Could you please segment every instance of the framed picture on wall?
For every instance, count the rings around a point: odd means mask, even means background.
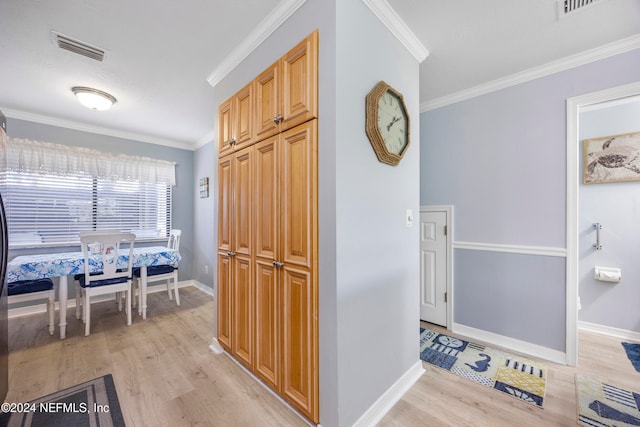
[[[631,181],[640,181],[640,132],[627,133],[583,140],[584,165],[583,180],[584,184],[592,184]]]
[[[200,179],[199,183],[200,191],[200,198],[208,198],[209,196],[209,177],[205,177]]]

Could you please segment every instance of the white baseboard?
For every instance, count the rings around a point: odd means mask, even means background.
[[[374,403],[353,425],[355,427],[372,427],[378,424],[380,421],[403,396],[418,380],[425,371],[422,365],[422,361],[419,360],[410,368],[382,395]]]
[[[566,353],[520,340],[505,336],[474,328],[460,324],[454,323],[452,328],[452,332],[466,337],[472,340],[478,340],[493,345],[531,356],[543,359],[563,365],[567,365]]]
[[[195,287],[205,293],[215,298],[215,296],[213,288],[203,284],[195,280],[187,280],[189,281],[185,281],[179,282],[179,287],[191,286]]]
[[[43,299],[43,303],[38,303],[36,304],[13,308],[9,308],[8,313],[8,319],[37,314],[46,313],[46,306]],[[181,288],[189,286],[193,286],[205,293],[214,297],[213,290],[212,288],[193,280],[187,280],[178,282],[178,287]],[[148,286],[147,293],[166,292],[166,288],[164,284]],[[98,302],[107,301],[113,299],[112,295],[102,295],[92,298],[92,302]],[[67,308],[69,310],[75,308],[75,297],[68,299]],[[55,309],[59,310],[59,303],[57,300],[55,304]]]
[[[220,344],[217,339],[217,338],[214,337],[213,336],[211,346],[210,344],[209,348],[213,353],[218,354],[222,354],[224,351],[223,347]]]
[[[640,332],[633,331],[616,328],[582,321],[578,321],[578,327],[579,329],[597,333],[614,337],[634,341],[640,341]]]

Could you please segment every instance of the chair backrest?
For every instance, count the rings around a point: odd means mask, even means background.
[[[135,234],[131,233],[116,232],[106,233],[90,233],[81,236],[81,243],[84,257],[85,267],[85,283],[89,284],[90,282],[114,278],[131,277],[132,273],[133,254]],[[128,248],[120,247],[124,243],[128,243]],[[100,272],[91,274],[92,270]]]
[[[170,231],[170,235],[168,241],[167,247],[171,249],[173,249],[177,251],[179,250],[180,239],[181,235],[181,230],[177,229],[173,229],[171,230]]]

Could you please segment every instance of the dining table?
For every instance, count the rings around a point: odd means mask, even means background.
[[[73,252],[38,254],[17,256],[8,262],[6,277],[7,283],[24,280],[31,280],[59,277],[58,288],[60,340],[66,338],[68,290],[68,276],[73,276],[84,273],[85,266],[84,255],[82,251]],[[147,279],[147,267],[159,265],[171,265],[177,267],[181,259],[179,251],[162,246],[149,246],[147,247],[134,247],[132,268],[140,267],[140,290],[141,296],[140,300],[142,318],[146,320],[147,299],[146,295]],[[89,256],[90,273],[101,271],[101,258]],[[126,255],[120,255],[118,264],[126,268],[128,261],[128,250]]]

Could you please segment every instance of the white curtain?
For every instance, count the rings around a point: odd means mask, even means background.
[[[91,149],[15,138],[8,138],[7,151],[7,167],[9,171],[47,174],[56,175],[84,175],[113,180],[123,180],[147,183],[175,185],[175,163],[167,161],[144,157],[110,154]]]

